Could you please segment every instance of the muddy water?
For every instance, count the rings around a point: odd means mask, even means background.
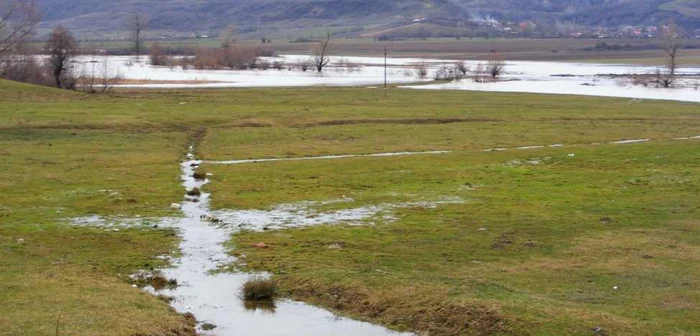
[[[177,279],[179,286],[174,289],[168,289],[157,292],[174,298],[172,304],[176,311],[193,313],[201,323],[212,323],[216,328],[202,334],[209,335],[231,336],[276,335],[402,335],[379,326],[336,316],[328,311],[301,303],[288,300],[278,300],[273,306],[257,307],[247,307],[239,296],[240,287],[255,274],[245,273],[211,273],[219,267],[232,264],[235,259],[229,255],[223,245],[238,228],[237,223],[256,222],[260,217],[271,216],[261,212],[257,213],[235,212],[237,217],[230,219],[229,225],[211,223],[212,213],[210,209],[210,195],[203,192],[196,203],[186,199],[182,204],[182,211],[185,217],[170,224],[179,230],[182,237],[180,248],[182,257],[174,261],[173,267],[160,271],[165,277]],[[189,190],[195,187],[200,188],[209,181],[196,181],[192,176],[196,165],[202,163],[198,161],[182,162],[182,174],[183,186]],[[360,219],[362,215],[355,215],[350,219]]]

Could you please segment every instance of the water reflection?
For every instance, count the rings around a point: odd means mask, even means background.
[[[267,314],[274,315],[277,308],[274,300],[244,300],[243,303],[244,308],[248,311],[257,312],[259,311]]]

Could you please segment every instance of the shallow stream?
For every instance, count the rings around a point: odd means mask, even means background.
[[[255,225],[272,221],[268,217],[276,215],[271,212],[235,212],[235,218],[228,217],[226,224],[212,221],[214,217],[210,208],[210,194],[202,193],[196,200],[188,196],[182,203],[183,218],[167,221],[168,225],[177,229],[182,237],[180,248],[181,257],[173,261],[172,267],[161,270],[162,275],[169,279],[177,279],[178,287],[156,291],[152,288],[147,289],[152,292],[169,296],[175,299],[170,303],[180,313],[193,313],[200,323],[200,327],[205,323],[214,325],[215,329],[202,333],[206,335],[233,336],[308,335],[410,335],[397,333],[376,325],[337,316],[328,311],[299,302],[288,300],[278,300],[272,305],[254,305],[246,304],[240,295],[240,290],[244,283],[258,274],[221,272],[212,272],[223,266],[229,266],[236,261],[228,252],[224,245],[242,225]],[[202,187],[207,184],[207,180],[195,180],[193,174],[200,161],[190,160],[181,164],[183,185],[188,190]],[[348,218],[354,220],[361,219],[370,214]]]

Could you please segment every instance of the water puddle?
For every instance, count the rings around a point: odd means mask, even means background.
[[[239,164],[260,163],[270,162],[289,161],[321,160],[338,159],[362,157],[380,157],[403,156],[417,155],[436,154],[445,154],[450,152],[448,151],[426,151],[422,152],[394,152],[371,154],[345,155],[316,156],[310,157],[286,158],[253,159],[243,160],[219,161],[207,161],[206,163],[216,164],[231,165]]]
[[[610,143],[612,144],[626,144],[641,143],[650,141],[650,139],[633,139],[631,140],[625,140],[613,142]]]

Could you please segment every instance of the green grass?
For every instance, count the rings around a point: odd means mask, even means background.
[[[0,255],[0,335],[53,335],[60,316],[59,330],[61,335],[123,335],[146,334],[172,335],[186,329],[186,321],[171,310],[165,303],[130,286],[128,276],[136,270],[156,268],[165,264],[157,256],[171,253],[177,246],[176,234],[168,230],[122,230],[118,232],[107,232],[101,229],[72,227],[66,223],[68,218],[96,214],[110,216],[158,216],[167,214],[168,202],[180,199],[183,191],[178,186],[178,159],[184,150],[186,135],[182,133],[143,133],[136,128],[124,133],[111,129],[69,129],[46,127],[25,127],[18,124],[4,123],[0,135],[0,153],[3,157],[3,177],[0,184]],[[43,106],[50,106],[49,101],[74,101],[72,112],[101,114],[99,110],[81,108],[79,101],[90,101],[90,97],[71,93],[4,82],[0,83],[3,119],[19,116],[42,115]],[[91,114],[84,114],[83,119],[88,121]]]
[[[344,195],[357,200],[342,207],[438,199],[445,196],[461,197],[465,204],[396,210],[397,222],[364,227],[348,226],[321,227],[268,233],[247,233],[235,237],[233,245],[251,268],[277,272],[281,286],[299,298],[399,327],[428,329],[440,334],[481,333],[488,329],[463,327],[457,331],[416,318],[407,321],[401,316],[412,316],[429,307],[459,306],[495,312],[492,318],[509,326],[509,334],[583,334],[598,326],[615,335],[669,334],[690,335],[700,332],[698,304],[700,233],[697,219],[700,214],[696,196],[700,190],[700,159],[696,142],[683,143],[664,142],[651,144],[581,147],[564,149],[496,153],[462,152],[444,155],[396,158],[365,158],[297,163],[275,163],[245,167],[211,167],[219,180],[210,185],[216,200],[228,198],[225,190],[232,190],[241,205],[335,199]],[[263,250],[248,247],[262,240],[272,248]],[[329,250],[327,245],[340,242],[345,248]],[[324,295],[325,291],[345,293],[349,297]],[[526,162],[551,158],[535,165]],[[447,318],[435,312],[434,320]],[[265,179],[269,183],[252,187]]]
[[[252,269],[273,271],[281,293],[394,328],[427,331],[441,335],[479,334],[590,334],[595,326],[615,335],[693,335],[699,331],[698,204],[700,181],[698,140],[674,141],[670,138],[700,135],[700,107],[696,104],[646,100],[632,105],[628,99],[519,94],[330,88],[163,91],[122,91],[107,95],[87,95],[0,81],[0,148],[5,176],[0,185],[0,236],[0,334],[19,335],[52,334],[59,315],[62,335],[172,335],[186,328],[186,320],[169,309],[166,303],[131,287],[125,277],[135,271],[164,265],[156,256],[173,252],[177,240],[172,231],[147,228],[113,231],[69,226],[66,219],[85,215],[154,217],[172,215],[168,205],[182,199],[178,165],[193,136],[203,134],[197,156],[213,160],[451,149],[449,154],[417,156],[286,162],[229,166],[203,164],[213,183],[206,186],[216,209],[263,209],[282,203],[350,197],[356,201],[321,206],[322,210],[458,197],[465,203],[393,209],[396,221],[364,226],[331,226],[238,235],[230,243]],[[487,153],[481,149],[562,143],[569,147]],[[651,137],[655,142],[630,145],[590,145],[596,143]],[[247,248],[263,240],[269,249]]]

